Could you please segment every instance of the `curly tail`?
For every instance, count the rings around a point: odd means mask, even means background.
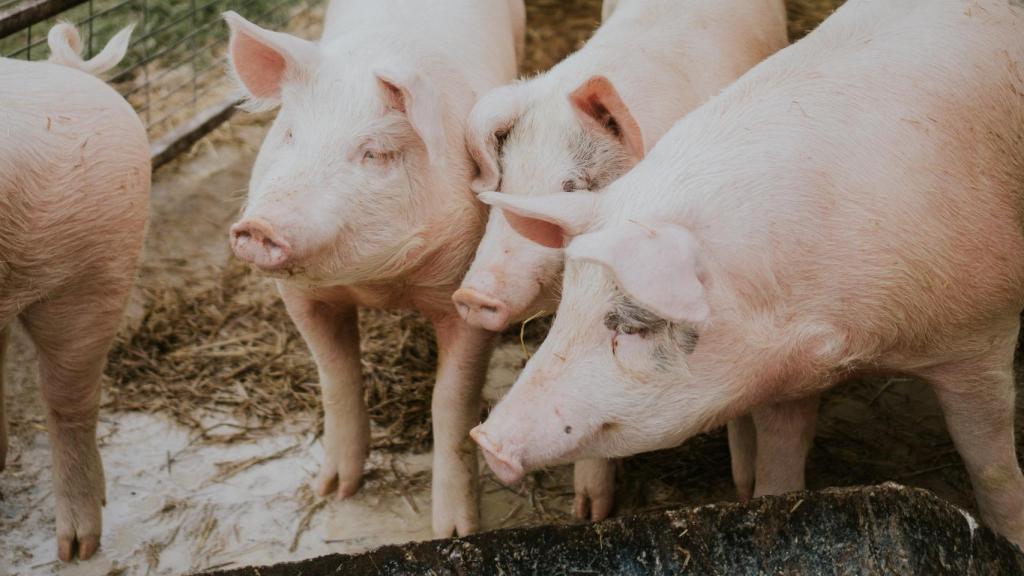
[[[68,22],[59,22],[48,32],[48,44],[51,51],[50,62],[77,69],[93,75],[98,75],[115,67],[124,57],[127,51],[134,24],[130,25],[119,31],[97,55],[88,61],[82,59],[81,55],[82,47],[81,39],[75,26]]]

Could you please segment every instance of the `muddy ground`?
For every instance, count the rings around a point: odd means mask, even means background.
[[[19,574],[176,574],[208,568],[270,563],[429,537],[429,369],[434,349],[421,321],[412,315],[368,315],[363,322],[374,351],[364,363],[374,423],[374,447],[362,492],[346,502],[319,500],[309,488],[321,457],[315,373],[266,282],[245,275],[230,258],[225,235],[242,202],[254,156],[267,126],[268,117],[239,116],[155,176],[152,218],[139,287],[123,334],[111,358],[99,434],[108,484],[103,546],[95,560],[67,565],[56,564],[48,442],[34,374],[34,355],[23,334],[16,329],[5,376],[11,438],[7,469],[0,476],[0,576]],[[907,379],[847,383],[826,397],[807,476],[810,488],[894,480],[926,488],[967,509],[973,508],[968,481],[929,390]],[[725,437],[720,431],[693,439],[679,449],[634,457],[621,464],[617,513],[710,502],[733,498]],[[563,468],[535,474],[520,493],[501,487],[482,466],[484,529],[570,519],[571,470]],[[530,1],[529,71],[543,70],[579,44],[596,23],[599,1]],[[508,387],[543,333],[537,324],[521,343],[518,332],[507,335],[493,361],[486,398],[492,402]],[[795,36],[813,27],[839,0],[791,1],[791,29]]]

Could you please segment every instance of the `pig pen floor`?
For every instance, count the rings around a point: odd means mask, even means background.
[[[5,393],[11,437],[7,469],[0,474],[0,576],[50,574],[87,575],[179,574],[208,568],[270,563],[336,552],[355,552],[387,543],[429,538],[429,444],[422,438],[372,453],[362,491],[347,502],[319,499],[309,489],[321,458],[316,410],[293,411],[260,421],[204,409],[158,391],[119,402],[126,393],[107,381],[99,435],[108,486],[102,549],[92,561],[57,564],[47,437],[35,379],[33,353],[23,334],[16,329],[5,372]],[[190,294],[219,282],[231,264],[225,236],[243,198],[255,152],[267,127],[267,119],[242,115],[217,131],[186,156],[155,175],[152,217],[140,281],[122,340],[136,332],[153,305],[152,293],[177,286]],[[850,383],[827,395],[808,469],[810,488],[895,481],[930,489],[956,504],[973,510],[969,484],[930,392],[922,384],[901,379]],[[733,498],[726,441],[721,431],[696,438],[676,450],[630,458],[621,464],[617,486],[617,513],[705,503]],[[572,475],[568,466],[533,475],[519,493],[500,486],[482,465],[484,529],[571,519]],[[599,1],[528,0],[531,20],[529,70],[543,70],[585,36],[558,36],[556,26],[565,19],[578,28],[591,26]],[[492,403],[511,383],[541,335],[534,329],[522,343],[517,332],[507,336],[493,359],[486,397]],[[803,0],[789,3],[794,34],[813,26],[838,0]],[[429,414],[420,408],[403,413],[420,431],[427,430]],[[376,425],[373,440],[387,445],[393,426]],[[152,350],[154,357],[164,364],[178,361],[173,354]],[[270,288],[255,280],[251,290],[267,296]],[[249,360],[225,357],[226,373],[235,374],[231,364]],[[407,402],[398,395],[379,404]],[[236,384],[228,377],[219,384],[228,389]],[[537,27],[537,15],[549,22]]]

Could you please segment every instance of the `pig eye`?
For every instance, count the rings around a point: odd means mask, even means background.
[[[364,162],[376,163],[377,164],[385,164],[390,162],[396,158],[398,154],[397,152],[389,152],[374,150],[365,150],[362,158]]]
[[[398,158],[398,152],[386,152],[378,150],[366,150],[362,152],[362,163],[383,168],[388,167],[394,159]]]
[[[624,317],[616,312],[611,312],[605,316],[604,323],[605,327],[613,332],[617,335],[632,336],[638,336],[641,338],[645,338],[652,334],[658,327],[640,322],[634,319]]]
[[[642,347],[652,333],[649,328],[621,322],[621,320],[616,318],[610,319],[606,318],[605,326],[613,332],[611,343],[611,349],[612,353],[617,359],[621,359],[624,354],[627,358],[637,351],[638,347]]]
[[[285,131],[284,136],[284,141],[287,143],[292,143],[293,139],[294,139],[293,130],[289,128]]]
[[[648,337],[649,333],[645,331],[617,331],[611,337],[611,353],[617,363],[625,368],[634,369],[645,364],[657,346],[656,340]]]
[[[589,180],[567,179],[562,182],[562,191],[568,193],[580,191],[591,191],[591,186]]]
[[[650,330],[646,328],[632,325],[620,325],[617,330],[617,334],[628,335],[636,335],[642,338],[646,338],[650,334]]]

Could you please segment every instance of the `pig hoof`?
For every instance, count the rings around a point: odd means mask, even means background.
[[[74,559],[76,552],[80,560],[86,560],[92,557],[99,548],[102,530],[102,516],[100,498],[94,496],[89,498],[79,498],[57,497],[56,524],[57,528],[58,558],[64,562],[69,562]]]
[[[360,486],[360,479],[350,480],[338,483],[338,487],[336,493],[336,498],[340,500],[349,498],[357,492]]]
[[[467,536],[476,533],[478,530],[478,524],[476,519],[464,518],[456,521],[456,532],[458,536]]]
[[[432,530],[435,537],[444,538],[454,536],[466,536],[477,532],[479,524],[479,486],[472,469],[452,466],[445,462],[435,461],[434,474],[431,488]]]
[[[100,543],[100,540],[98,536],[86,536],[79,539],[78,546],[78,552],[80,560],[88,560],[93,556],[99,547]]]
[[[76,550],[80,560],[88,560],[93,556],[100,546],[100,537],[97,535],[85,535],[78,537],[72,535],[58,536],[58,557],[63,562],[69,562],[73,560]]]
[[[602,521],[610,516],[614,503],[614,498],[610,495],[591,495],[584,493],[579,493],[575,496],[574,505],[574,518],[584,521],[589,520],[595,522]]]
[[[74,555],[75,541],[72,536],[58,537],[58,557],[61,562],[70,562]]]
[[[435,519],[433,530],[434,538],[446,538],[463,536],[467,536],[478,531],[478,526],[475,518],[460,517],[462,518],[445,518]]]
[[[317,493],[322,497],[327,497],[333,494],[338,500],[346,499],[354,495],[359,489],[361,482],[361,474],[354,477],[346,476],[342,480],[340,475],[336,472],[322,472],[316,481]]]
[[[574,479],[575,497],[573,510],[574,516],[577,520],[589,520],[597,522],[606,519],[611,513],[614,503],[616,465],[614,460],[599,459],[577,460],[574,469]]]

